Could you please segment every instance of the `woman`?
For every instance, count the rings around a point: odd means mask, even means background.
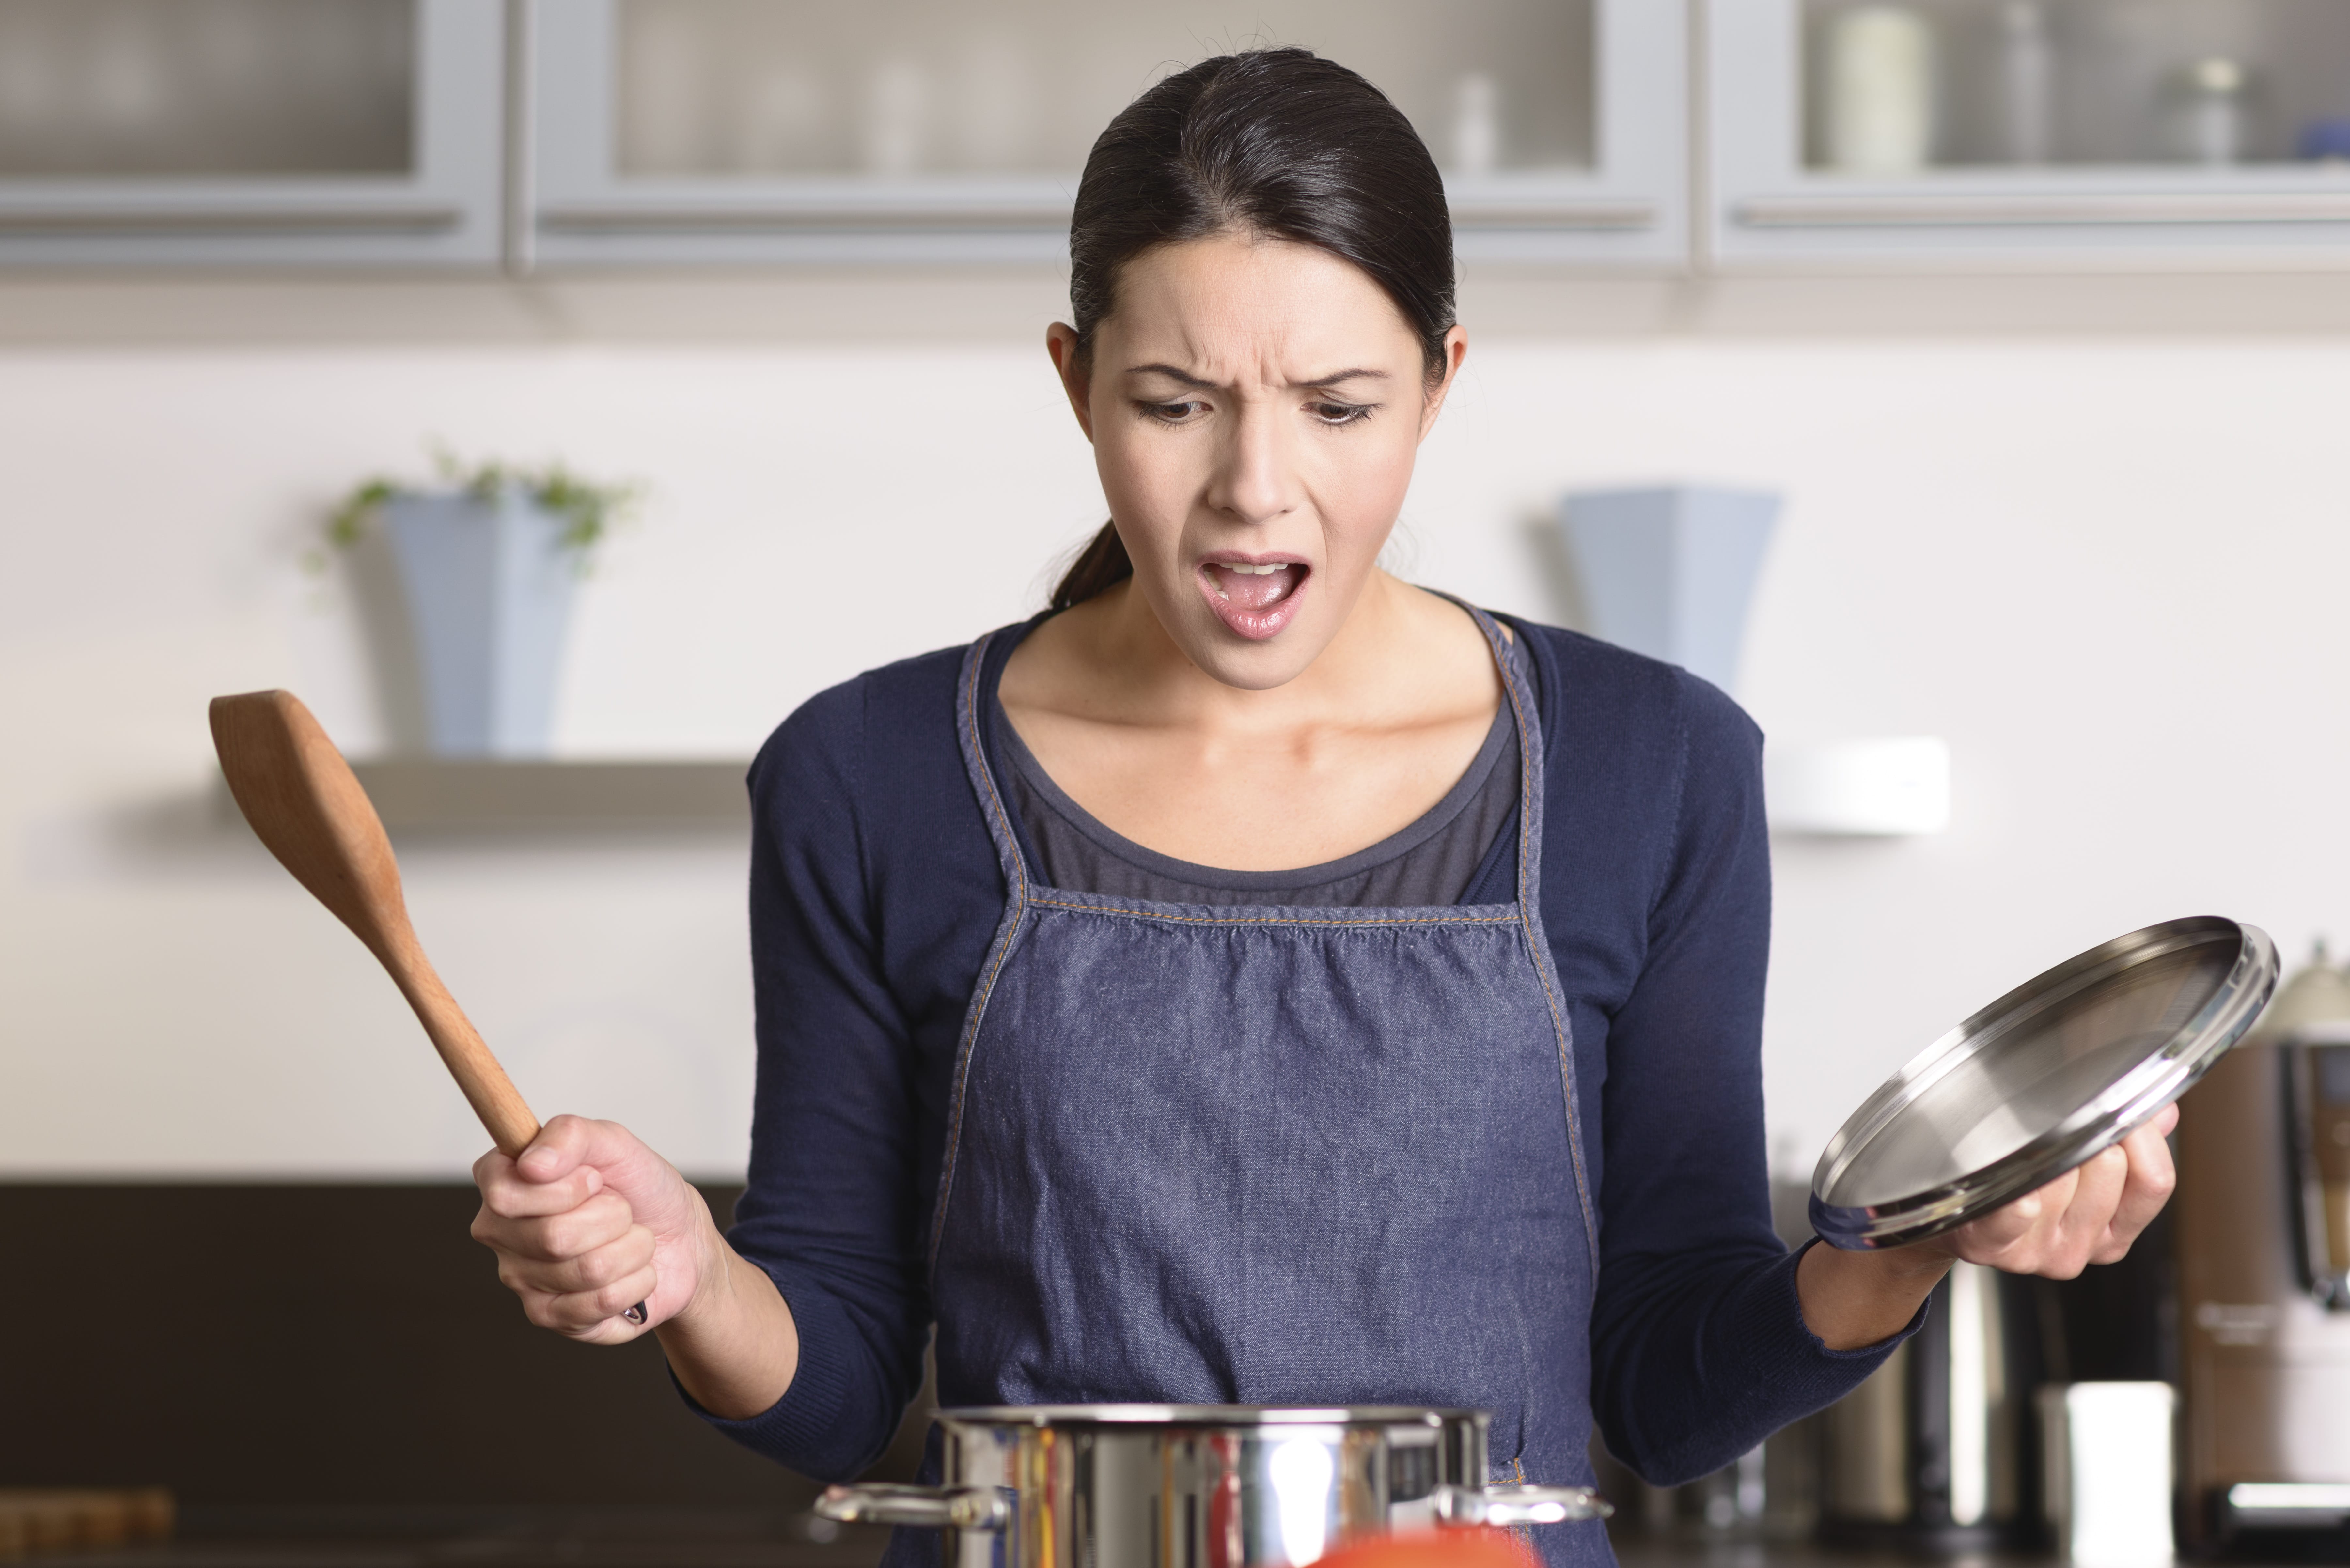
[[[874,672],[812,700],[780,728],[756,763],[753,913],[761,1050],[750,1186],[726,1238],[675,1170],[616,1125],[558,1117],[518,1162],[484,1156],[477,1230],[536,1323],[598,1344],[658,1333],[682,1388],[722,1429],[811,1476],[847,1477],[881,1451],[915,1388],[931,1325],[947,1405],[1076,1400],[1427,1403],[1492,1410],[1497,1478],[1582,1482],[1594,1414],[1614,1452],[1660,1483],[1704,1474],[1859,1382],[1911,1327],[1954,1256],[2063,1276],[2120,1255],[2168,1194],[2167,1124],[1945,1241],[1889,1252],[1783,1251],[1768,1218],[1758,1055],[1769,894],[1756,731],[1726,697],[1681,671],[1563,631],[1492,618],[1378,570],[1415,460],[1463,363],[1442,183],[1409,123],[1361,78],[1300,50],[1216,57],[1150,88],[1096,144],[1076,202],[1070,324],[1047,345],[1097,460],[1112,516],[1035,621]],[[1596,1523],[1539,1532],[1554,1562],[1607,1562],[1606,1536]]]

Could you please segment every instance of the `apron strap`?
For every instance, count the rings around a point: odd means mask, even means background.
[[[927,1251],[929,1271],[934,1277],[959,1149],[972,1050],[993,991],[1018,944],[1019,929],[1028,912],[1032,887],[1006,805],[989,765],[983,734],[987,712],[979,697],[991,648],[1003,633],[998,630],[981,637],[967,650],[958,681],[957,735],[970,779],[999,857],[1008,889],[1005,907],[990,946],[988,959],[971,999],[958,1043],[946,1123],[944,1153]]]

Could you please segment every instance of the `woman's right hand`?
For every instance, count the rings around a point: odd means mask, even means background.
[[[615,1344],[630,1340],[682,1313],[712,1273],[723,1272],[723,1243],[699,1192],[673,1167],[618,1124],[562,1115],[550,1121],[517,1159],[493,1150],[474,1164],[473,1175],[484,1199],[471,1233],[498,1255],[500,1279],[521,1298],[526,1316],[536,1324],[587,1343]],[[643,1322],[624,1315],[641,1303]]]

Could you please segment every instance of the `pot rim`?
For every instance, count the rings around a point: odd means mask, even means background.
[[[1491,1416],[1484,1411],[1410,1406],[1301,1406],[1134,1404],[1074,1404],[945,1408],[935,1413],[941,1422],[977,1426],[1046,1428],[1097,1426],[1232,1427],[1424,1426],[1434,1429],[1463,1422],[1488,1423]]]

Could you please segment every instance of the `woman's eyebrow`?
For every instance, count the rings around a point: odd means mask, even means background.
[[[1166,377],[1188,387],[1203,389],[1213,389],[1215,384],[1161,362],[1130,367],[1126,373],[1130,376],[1155,374]]]
[[[1389,372],[1377,369],[1359,368],[1343,369],[1295,383],[1297,388],[1323,388],[1358,379],[1391,379]],[[1133,376],[1155,374],[1166,377],[1184,386],[1203,389],[1214,389],[1216,384],[1199,378],[1170,365],[1153,363],[1128,368],[1127,374]]]

